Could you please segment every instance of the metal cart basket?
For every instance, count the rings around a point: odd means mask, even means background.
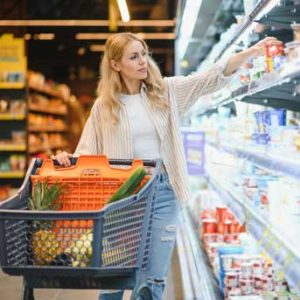
[[[143,161],[144,166],[152,168],[151,177],[138,193],[117,202],[109,204],[98,210],[82,210],[36,211],[30,210],[28,206],[28,199],[31,195],[32,185],[32,175],[36,174],[44,161],[40,159],[34,159],[29,168],[22,186],[16,195],[7,200],[0,205],[0,261],[3,271],[10,275],[23,276],[24,286],[23,300],[34,300],[34,288],[118,289],[133,289],[132,299],[152,299],[151,291],[146,287],[146,279],[142,277],[141,271],[147,267],[151,238],[151,229],[155,200],[157,181],[161,166],[161,161]],[[90,194],[99,192],[102,188],[115,183],[107,178],[100,183],[96,180],[93,184],[96,188],[90,192],[84,191],[90,198]],[[131,166],[132,160],[109,160],[109,164],[115,168],[124,165]],[[77,189],[84,185],[84,183],[78,183]],[[76,164],[77,159],[73,158],[72,164]]]

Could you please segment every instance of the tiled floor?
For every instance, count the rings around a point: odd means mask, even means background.
[[[61,289],[57,290],[49,289],[36,289],[35,292],[35,300],[96,300],[98,296],[99,292],[96,290],[71,290]],[[19,277],[15,277],[9,276],[5,274],[0,271],[0,300],[22,300],[22,279]],[[168,281],[166,290],[164,294],[164,300],[183,300],[182,295],[180,281],[180,271],[178,265],[176,252],[174,252],[172,263],[172,266],[168,275]],[[125,295],[123,300],[127,300],[130,299],[131,291],[126,291]]]

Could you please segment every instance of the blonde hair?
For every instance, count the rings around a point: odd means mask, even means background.
[[[125,50],[133,41],[139,41],[143,46],[147,54],[148,66],[148,75],[144,82],[147,88],[147,96],[152,106],[153,105],[163,109],[167,109],[168,105],[166,97],[166,87],[159,69],[156,63],[149,55],[148,48],[144,40],[131,33],[117,33],[109,37],[106,42],[104,56],[103,56],[100,68],[100,78],[97,90],[98,98],[104,105],[104,117],[109,123],[116,124],[119,120],[119,113],[121,105],[119,98],[124,86],[124,83],[119,73],[111,67],[111,60],[120,61]]]

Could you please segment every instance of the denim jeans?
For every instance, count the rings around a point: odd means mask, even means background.
[[[157,189],[155,209],[153,218],[151,248],[149,255],[149,259],[147,268],[139,273],[140,276],[148,280],[144,283],[151,289],[153,298],[155,300],[161,300],[165,286],[167,272],[168,272],[176,238],[176,233],[179,221],[179,205],[172,187],[171,186],[167,174],[163,170],[160,175]],[[99,296],[99,300],[121,300],[123,296],[123,291],[102,290]]]

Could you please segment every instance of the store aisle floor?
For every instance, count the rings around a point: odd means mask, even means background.
[[[98,295],[98,290],[82,290],[48,289],[37,289],[35,292],[35,296],[36,300],[96,300]],[[15,277],[9,276],[0,271],[0,300],[20,300],[22,295],[22,279],[19,277]],[[180,283],[180,273],[178,268],[177,254],[175,250],[172,260],[172,266],[168,275],[168,282],[166,292],[165,290],[164,300],[182,300],[182,293]],[[131,291],[126,291],[125,296],[123,300],[130,300]]]

